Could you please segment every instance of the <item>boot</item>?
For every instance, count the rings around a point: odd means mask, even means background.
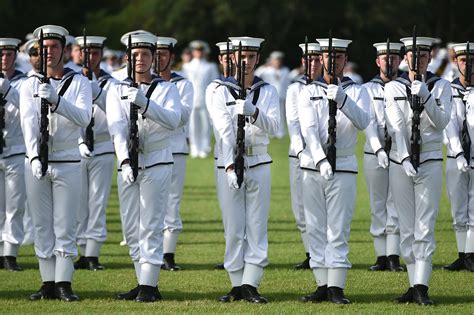
[[[466,253],[465,260],[464,259],[464,264],[466,269],[472,272],[474,272],[474,253]]]
[[[162,263],[161,269],[165,270],[174,271],[178,271],[182,268],[180,266],[176,265],[174,258],[175,253],[165,253],[163,259],[163,265]]]
[[[242,299],[241,288],[240,286],[236,287],[233,287],[230,292],[225,295],[221,296],[218,300],[218,301],[223,302],[227,302],[238,301]]]
[[[88,264],[87,260],[85,256],[80,256],[78,260],[74,263],[74,269],[78,270],[79,269],[88,269]]]
[[[256,288],[250,285],[245,284],[241,286],[242,298],[248,302],[262,304],[268,303],[268,300],[264,297],[259,294]]]
[[[48,282],[43,282],[43,284],[40,289],[40,290],[30,295],[30,300],[35,301],[35,300],[48,299],[56,299],[55,289],[55,285],[54,281],[46,281]]]
[[[398,303],[402,303],[406,304],[414,302],[413,301],[414,288],[412,287],[410,287],[407,291],[407,292],[400,296],[393,299],[394,302]]]
[[[400,264],[400,260],[398,255],[390,255],[388,256],[387,265],[387,269],[390,271],[395,272],[399,272],[404,271],[404,269]]]
[[[7,270],[16,272],[19,271],[23,271],[23,269],[17,264],[16,257],[12,256],[4,256],[4,268]]]
[[[161,300],[161,295],[157,287],[150,286],[146,285],[139,285],[138,295],[137,296],[135,300],[136,301],[145,303],[154,302],[158,300]]]
[[[99,263],[98,257],[86,257],[87,263],[87,269],[95,271],[100,270],[104,270],[105,268],[104,266]]]
[[[59,282],[55,284],[55,291],[57,298],[63,301],[67,302],[71,302],[78,301],[79,297],[73,293],[70,282]]]
[[[326,301],[328,301],[328,290],[327,285],[323,285],[325,286],[318,286],[315,292],[308,295],[302,297],[301,300],[303,302],[311,302],[316,303]]]
[[[378,256],[376,262],[373,266],[370,266],[368,270],[371,271],[385,271],[387,268],[387,262],[388,260],[386,256]]]
[[[414,285],[413,301],[418,304],[423,306],[432,305],[433,301],[429,298],[428,293],[428,287],[424,285]]]
[[[295,271],[296,270],[300,270],[311,269],[310,266],[309,261],[310,263],[310,254],[308,253],[306,253],[306,259],[302,262],[294,266]]]
[[[136,287],[127,292],[121,293],[120,292],[117,296],[117,299],[122,300],[135,300],[137,297],[139,290],[139,285],[136,286]]]
[[[329,287],[328,290],[328,301],[332,302],[336,304],[349,304],[351,303],[349,299],[347,299],[344,295],[343,289],[338,287]]]
[[[225,264],[218,264],[214,266],[214,269],[217,270],[225,270],[224,265]]]
[[[443,270],[454,271],[460,271],[466,268],[465,265],[465,258],[466,254],[464,253],[459,252],[458,254],[458,258],[452,263],[448,265],[443,266],[442,268]]]

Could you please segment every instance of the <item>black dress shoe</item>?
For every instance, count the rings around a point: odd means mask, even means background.
[[[225,295],[221,296],[218,300],[218,301],[223,302],[227,302],[238,301],[242,299],[241,291],[241,287],[239,286],[237,287],[233,287],[230,292]]]
[[[241,288],[242,299],[252,303],[263,304],[268,303],[268,300],[264,297],[259,294],[256,288],[250,285],[244,284]]]
[[[378,256],[376,262],[373,266],[370,266],[368,270],[371,271],[385,271],[387,268],[387,264],[388,260],[387,256]]]
[[[225,270],[224,264],[218,264],[214,266],[214,269],[217,270]]]
[[[180,266],[176,265],[174,258],[175,253],[165,253],[163,259],[163,265],[162,263],[161,269],[165,270],[174,271],[178,271],[182,268]]]
[[[57,298],[63,301],[67,302],[71,302],[78,301],[79,297],[73,293],[70,282],[57,282],[55,285],[55,291]]]
[[[23,269],[17,264],[16,257],[12,256],[4,256],[4,268],[7,270],[16,272],[19,271],[23,271]]]
[[[55,289],[55,285],[54,281],[46,281],[48,282],[44,282],[39,291],[36,292],[30,295],[29,299],[33,301],[37,300],[46,299],[56,299]]]
[[[117,296],[117,299],[122,300],[135,300],[138,294],[139,290],[139,285],[136,286],[136,287],[127,292],[121,293],[120,292]]]
[[[95,271],[100,270],[104,270],[105,268],[104,266],[99,263],[98,257],[86,257],[87,263],[87,269]]]
[[[406,304],[408,303],[412,303],[413,301],[414,288],[412,287],[410,287],[404,294],[400,296],[393,299],[394,302],[398,303],[402,303]]]
[[[413,301],[418,304],[421,305],[425,306],[429,305],[433,305],[433,301],[429,298],[428,293],[428,287],[424,285],[414,285],[413,297]]]
[[[4,267],[4,257],[2,256],[0,256],[0,269],[3,269]]]
[[[154,302],[158,300],[161,300],[161,295],[159,292],[157,287],[150,286],[146,285],[139,285],[139,289],[138,294],[135,300],[135,301],[140,302],[147,303]]]
[[[465,269],[465,258],[466,254],[464,253],[459,252],[458,254],[458,258],[452,263],[448,265],[443,266],[442,268],[443,270],[452,271],[460,271]]]
[[[400,260],[398,255],[389,255],[387,261],[387,270],[394,272],[399,272],[404,271],[404,269],[400,264]]]
[[[316,303],[326,301],[328,301],[328,290],[327,285],[323,285],[325,286],[318,286],[318,287],[315,292],[308,295],[302,297],[301,300],[303,302],[311,302]]]
[[[338,287],[329,287],[328,290],[328,301],[332,302],[336,304],[349,304],[351,303],[349,299],[347,299],[344,295],[343,289]]]
[[[465,260],[464,259],[464,264],[466,269],[472,272],[474,272],[474,253],[466,253]]]
[[[74,269],[78,270],[79,269],[88,269],[88,262],[85,256],[80,256],[78,260],[74,263]]]
[[[302,270],[311,269],[310,266],[310,254],[308,253],[306,253],[306,258],[303,262],[296,265],[294,267],[295,270]]]

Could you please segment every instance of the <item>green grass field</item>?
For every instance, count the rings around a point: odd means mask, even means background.
[[[345,312],[350,313],[443,313],[474,314],[474,274],[465,272],[450,273],[440,270],[441,266],[452,261],[457,255],[448,202],[444,190],[441,199],[441,206],[436,228],[437,249],[434,258],[434,270],[429,293],[437,306],[426,308],[415,305],[394,305],[390,299],[404,292],[408,286],[406,273],[371,273],[366,270],[375,260],[371,237],[369,233],[370,219],[369,202],[361,165],[363,136],[359,139],[359,163],[358,188],[356,211],[351,227],[350,256],[353,266],[348,275],[346,294],[352,301],[352,305],[338,306],[330,303],[314,304],[303,304],[298,301],[300,297],[315,290],[315,282],[311,271],[292,271],[293,264],[304,260],[304,251],[290,208],[287,149],[289,139],[273,140],[270,149],[274,162],[272,166],[272,195],[269,225],[269,256],[270,264],[267,268],[259,291],[271,301],[266,305],[254,305],[244,302],[221,304],[215,300],[231,288],[226,272],[213,270],[212,267],[223,260],[224,244],[222,223],[215,192],[212,159],[198,160],[188,160],[188,167],[182,212],[184,231],[181,235],[176,257],[183,270],[178,272],[162,272],[159,287],[165,300],[152,304],[118,301],[114,298],[117,293],[128,290],[136,285],[135,274],[126,248],[118,245],[122,239],[116,186],[114,182],[108,210],[108,239],[103,248],[101,261],[108,269],[100,272],[82,271],[75,272],[73,288],[82,300],[77,303],[67,303],[56,301],[29,302],[28,296],[39,288],[41,283],[38,265],[32,246],[25,246],[20,253],[19,262],[26,270],[20,274],[0,270],[0,313],[148,313],[155,312],[178,313],[333,313]]]

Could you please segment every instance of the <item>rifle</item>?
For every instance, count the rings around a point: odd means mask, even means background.
[[[390,41],[388,37],[387,39],[387,45],[386,50],[387,50],[386,71],[386,75],[389,80],[391,80],[393,75],[392,70],[392,59],[390,53]],[[392,144],[392,140],[389,134],[388,133],[387,127],[385,124],[384,132],[384,136],[385,144],[384,149],[387,155],[388,157],[389,155],[391,150]]]
[[[156,53],[155,58],[155,71],[158,77],[160,78],[160,74],[161,70],[160,64],[161,52],[157,49],[155,49]]]
[[[328,132],[328,137],[326,155],[327,159],[330,164],[334,173],[336,169],[336,128],[337,102],[333,100],[329,100],[329,109]],[[329,33],[328,62],[328,67],[327,71],[331,78],[331,84],[337,85],[336,66],[336,54],[333,47],[332,42],[332,32],[330,29]]]
[[[245,115],[238,115],[237,122],[237,152],[235,160],[235,171],[237,176],[237,180],[239,188],[240,188],[243,182],[244,176],[244,165],[245,143]],[[237,74],[237,81],[240,86],[239,99],[246,100],[245,81],[245,69],[246,65],[245,61],[241,61],[242,45],[239,41],[238,55]]]
[[[138,117],[138,106],[131,102],[130,103],[130,111],[129,140],[129,153],[130,165],[132,169],[134,178],[136,180],[138,176],[139,162],[139,146],[138,123],[137,125]],[[128,64],[127,65],[128,76],[131,80],[131,87],[138,87],[136,81],[135,72],[136,58],[132,55],[131,34],[128,38],[127,60]]]
[[[311,81],[311,73],[310,75],[311,67],[311,62],[308,53],[308,38],[309,37],[305,36],[305,46],[304,57],[305,61],[304,66],[304,75],[306,79],[306,83],[309,84]]]
[[[83,62],[82,66],[87,77],[90,82],[92,79],[92,71],[90,61],[90,48],[87,47],[87,41],[86,30],[84,27],[83,32]],[[90,152],[94,151],[94,133],[93,128],[95,124],[94,113],[94,107],[92,107],[92,113],[91,120],[85,131],[85,141],[84,141]]]
[[[226,56],[226,77],[228,77],[232,76],[232,65],[230,57],[230,40],[228,39],[227,38]]]
[[[5,145],[3,134],[3,130],[5,127],[5,106],[7,102],[6,101],[3,94],[0,94],[0,154],[3,154],[3,149]],[[3,51],[4,50],[0,49],[0,78],[4,78],[3,71]]]
[[[421,142],[420,125],[420,116],[423,109],[420,97],[412,94],[412,109],[413,113],[412,122],[411,147],[411,161],[415,170],[417,170],[420,164],[420,146]],[[412,61],[411,59],[412,68],[415,73],[415,80],[421,81],[422,77],[419,71],[420,54],[420,50],[416,43],[416,24],[413,29]]]
[[[49,118],[48,118],[50,103],[46,99],[42,98],[41,103],[40,133],[39,150],[39,159],[41,163],[42,167],[42,175],[45,176],[48,168],[48,154],[49,150],[48,146],[49,136]],[[43,30],[41,28],[40,35],[39,43],[40,61],[39,59],[40,65],[41,83],[49,83],[49,79],[47,76],[47,50],[44,46]]]
[[[463,123],[461,134],[461,140],[462,146],[464,153],[465,158],[470,165],[471,157],[471,139],[468,130],[467,120],[465,116]],[[466,47],[466,62],[465,75],[464,75],[466,83],[466,88],[471,86],[471,81],[472,63],[470,57],[469,42],[467,42]]]

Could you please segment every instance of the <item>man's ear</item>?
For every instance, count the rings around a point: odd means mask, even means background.
[[[376,66],[377,65],[380,69],[380,61],[378,57],[375,59]]]

